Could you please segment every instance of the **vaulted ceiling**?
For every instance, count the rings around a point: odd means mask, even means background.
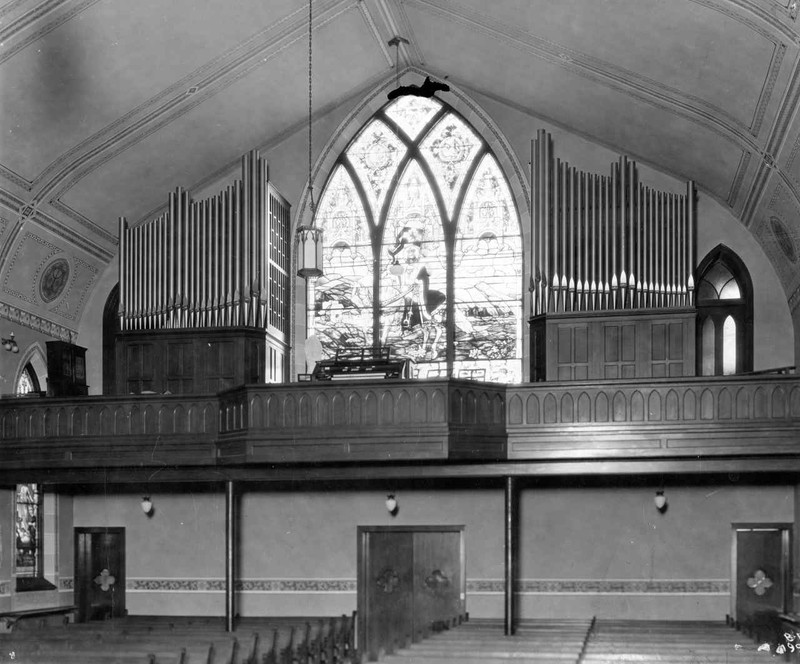
[[[57,337],[76,329],[88,297],[117,250],[117,216],[136,222],[164,204],[167,190],[203,182],[253,147],[271,147],[302,130],[308,114],[308,5],[298,0],[6,0],[0,10],[0,316],[35,324]],[[345,106],[394,77],[395,53],[387,42],[397,34],[410,41],[399,50],[400,67],[414,67],[537,118],[554,123],[681,178],[695,180],[701,190],[726,206],[759,241],[783,283],[791,308],[800,307],[800,117],[800,31],[795,0],[465,0],[313,0],[314,107],[318,114]],[[50,266],[60,258],[68,258],[68,286],[55,299],[42,281],[64,275]]]

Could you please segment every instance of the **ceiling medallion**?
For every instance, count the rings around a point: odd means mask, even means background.
[[[797,262],[797,254],[794,242],[785,225],[781,222],[779,218],[772,216],[770,222],[771,229],[779,246],[788,259],[793,263]]]
[[[40,281],[39,288],[40,296],[43,302],[50,303],[57,299],[63,292],[69,278],[70,268],[68,261],[63,258],[58,258],[50,263],[44,270]]]

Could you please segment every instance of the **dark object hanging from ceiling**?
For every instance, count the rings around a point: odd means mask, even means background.
[[[428,75],[422,85],[409,85],[401,86],[389,92],[387,96],[391,100],[401,96],[410,95],[424,97],[432,97],[435,92],[439,91],[446,92],[450,90],[449,86],[445,83],[432,80]]]

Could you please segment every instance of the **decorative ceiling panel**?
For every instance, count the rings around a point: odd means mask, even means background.
[[[198,92],[193,100],[168,123],[157,122],[143,128],[126,150],[124,142],[105,155],[114,157],[72,184],[61,198],[67,205],[116,233],[116,218],[121,215],[133,220],[166,202],[168,192],[179,186],[189,187],[268,138],[293,127],[300,131],[308,109],[307,42],[301,37],[277,50],[266,62],[260,60],[250,68],[234,72]],[[363,21],[358,11],[350,10],[315,32],[314,96],[316,108],[334,102],[386,67],[373,38],[363,28]],[[280,169],[281,164],[272,164],[273,169]]]
[[[277,25],[299,7],[291,0],[272,0],[268,3],[251,0],[238,0],[234,3],[161,0],[115,0],[96,3],[37,40],[0,65],[0,81],[3,91],[3,112],[0,116],[0,133],[4,138],[1,163],[31,181],[52,162],[87,139],[145,105],[156,103],[158,95],[197,69],[225,56],[228,51],[248,38]],[[37,32],[38,24],[34,23],[26,32]]]

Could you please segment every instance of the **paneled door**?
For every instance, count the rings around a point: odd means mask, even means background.
[[[751,622],[765,612],[784,612],[790,609],[792,576],[791,567],[791,525],[784,523],[734,523],[732,549],[732,613],[735,620],[740,623]]]
[[[107,528],[75,528],[75,570],[74,587],[78,622],[109,619],[125,615],[125,529],[121,527]]]
[[[427,526],[423,527],[358,527],[358,647],[368,661],[376,661],[379,657],[420,638],[436,621],[452,621],[465,613],[464,526]]]

